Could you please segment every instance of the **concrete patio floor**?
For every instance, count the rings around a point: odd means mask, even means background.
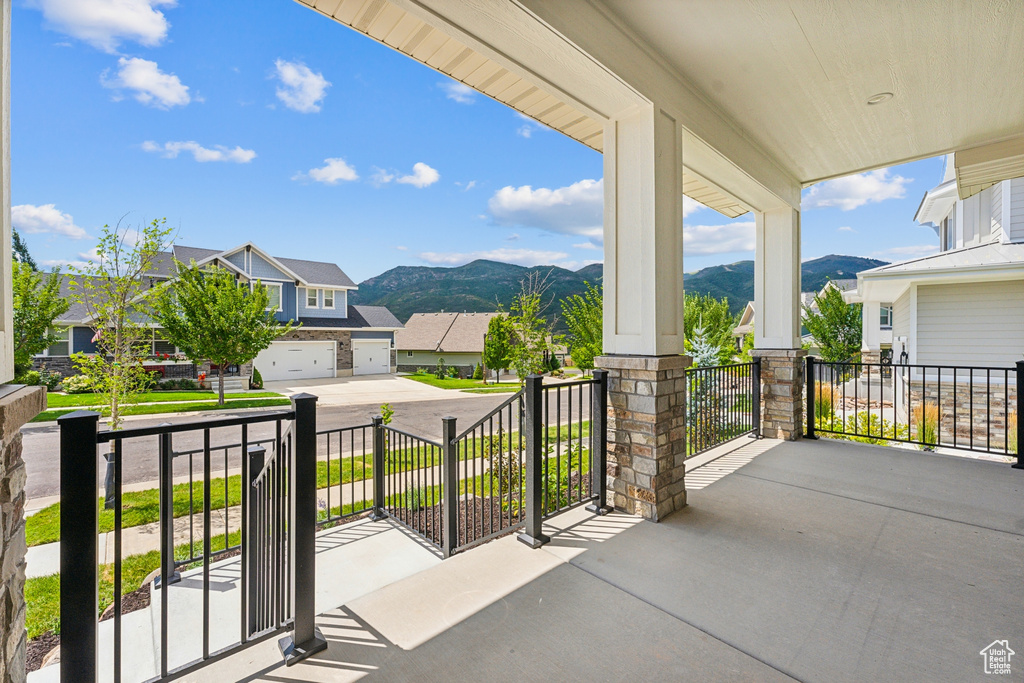
[[[318,621],[331,644],[325,653],[285,669],[273,643],[262,644],[211,666],[188,681],[245,681],[640,680],[966,681],[985,678],[980,650],[995,639],[1009,639],[1010,648],[1024,645],[1024,594],[1018,589],[1024,561],[1024,471],[990,462],[825,440],[813,442],[742,442],[732,455],[704,466],[722,470],[690,493],[690,507],[657,525],[619,514],[598,518],[576,509],[547,525],[553,542],[533,552],[509,536],[436,565],[324,613]],[[1013,680],[1020,680],[1024,661],[1013,664]],[[732,460],[739,469],[727,474],[722,463]]]

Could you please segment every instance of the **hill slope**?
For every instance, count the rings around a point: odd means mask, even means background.
[[[602,279],[603,268],[600,263],[587,266],[575,272],[554,266],[542,266],[531,268],[485,260],[478,260],[459,267],[400,266],[360,283],[358,291],[351,292],[350,303],[387,306],[403,323],[414,313],[440,311],[488,312],[496,310],[499,303],[507,310],[520,282],[531,273],[546,275],[550,284],[549,297],[551,301],[548,313],[558,313],[558,300],[583,291],[586,282],[597,283]],[[688,293],[710,294],[717,298],[728,298],[732,313],[737,313],[753,298],[754,261],[742,261],[732,264],[709,267],[685,276],[685,286]],[[802,263],[803,291],[819,290],[829,279],[853,278],[857,272],[882,265],[883,261],[851,256],[831,255]]]

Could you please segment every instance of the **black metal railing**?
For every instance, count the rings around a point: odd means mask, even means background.
[[[321,463],[323,477],[318,471],[318,484],[320,491],[318,502],[318,525],[324,526],[357,516],[373,508],[373,460],[374,426],[372,422],[368,424],[318,431],[318,454],[327,456]]]
[[[443,493],[445,481],[442,444],[381,423],[379,418],[374,418],[375,439],[374,460],[374,505],[377,518],[387,517],[396,521],[439,548],[443,546],[446,531],[442,522]]]
[[[693,367],[686,370],[686,445],[688,457],[702,453],[742,436],[760,436],[761,399],[760,394],[760,360],[756,358],[753,362],[709,367]]]
[[[455,497],[451,512],[457,517],[452,527],[457,536],[452,552],[463,550],[501,535],[521,525],[525,521],[524,470],[525,455],[523,425],[524,414],[523,409],[525,390],[520,390],[455,438],[450,450],[459,463],[458,471],[451,473],[459,479],[458,489],[453,485],[450,490]]]
[[[870,442],[901,442],[928,448],[949,448],[1017,457],[1016,467],[1021,465],[1020,443],[1024,437],[1024,425],[1021,421],[1021,389],[1024,385],[1024,361],[1018,361],[1015,368],[824,362],[808,356],[806,377],[806,436],[813,439],[819,435]]]
[[[570,383],[541,385],[543,397],[543,454],[541,475],[542,483],[542,509],[545,518],[590,501],[592,497],[591,454],[594,450],[592,426],[594,417],[591,409],[599,404],[592,398],[605,375],[598,371],[599,379],[576,381]]]
[[[223,657],[291,629],[290,641],[300,646],[283,648],[290,659],[300,659],[327,646],[315,629],[313,597],[315,590],[314,551],[316,512],[316,397],[301,395],[293,397],[293,410],[264,412],[212,420],[98,432],[98,412],[78,411],[59,418],[61,461],[60,557],[61,681],[91,683],[97,680],[99,660],[98,624],[99,539],[97,449],[100,444],[110,444],[107,505],[113,509],[113,561],[112,565],[113,639],[110,667],[114,681],[121,681],[124,650],[122,619],[124,576],[124,456],[126,443],[150,443],[158,455],[160,470],[159,494],[160,580],[153,594],[159,616],[159,649],[154,680],[177,679]],[[202,500],[195,501],[193,475],[189,476],[189,542],[176,544],[172,435],[200,436]],[[211,577],[212,561],[235,549],[241,556],[236,571],[240,618],[236,639],[221,629],[213,633],[211,592],[220,593]],[[227,536],[213,533],[214,452],[240,449],[240,521],[236,532],[227,528],[233,504],[222,509]],[[170,624],[169,591],[181,576],[178,568],[202,566],[188,584],[201,590],[201,607],[188,616],[201,643],[195,651],[179,646],[182,624]],[[214,446],[212,431],[235,430],[238,439],[229,446]],[[270,424],[275,436],[249,442],[249,428]],[[221,480],[225,502],[231,499],[230,473],[226,462]],[[201,551],[195,551],[194,515],[202,516]],[[184,450],[178,457],[187,456],[191,470],[196,453]]]

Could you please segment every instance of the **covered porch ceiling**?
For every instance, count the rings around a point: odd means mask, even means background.
[[[1007,0],[922,0],[912,3],[875,2],[853,3],[764,0],[721,0],[680,3],[667,0],[478,0],[453,3],[440,0],[297,0],[311,8],[433,68],[598,151],[604,151],[604,123],[640,100],[653,100],[651,83],[676,89],[694,113],[693,120],[682,119],[688,145],[684,160],[683,193],[732,218],[765,204],[758,191],[765,188],[792,206],[795,197],[761,178],[775,176],[798,186],[944,153],[984,149],[957,159],[959,192],[964,196],[1003,178],[1024,174],[1024,31],[1024,4]],[[869,104],[879,94],[883,102]]]

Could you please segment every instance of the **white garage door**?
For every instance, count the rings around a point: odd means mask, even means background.
[[[292,342],[281,341],[272,343],[270,347],[259,354],[255,361],[255,366],[265,381],[300,379],[331,378],[335,376],[335,343],[322,341]]]
[[[385,340],[353,340],[353,375],[385,374],[390,372],[390,342]]]

